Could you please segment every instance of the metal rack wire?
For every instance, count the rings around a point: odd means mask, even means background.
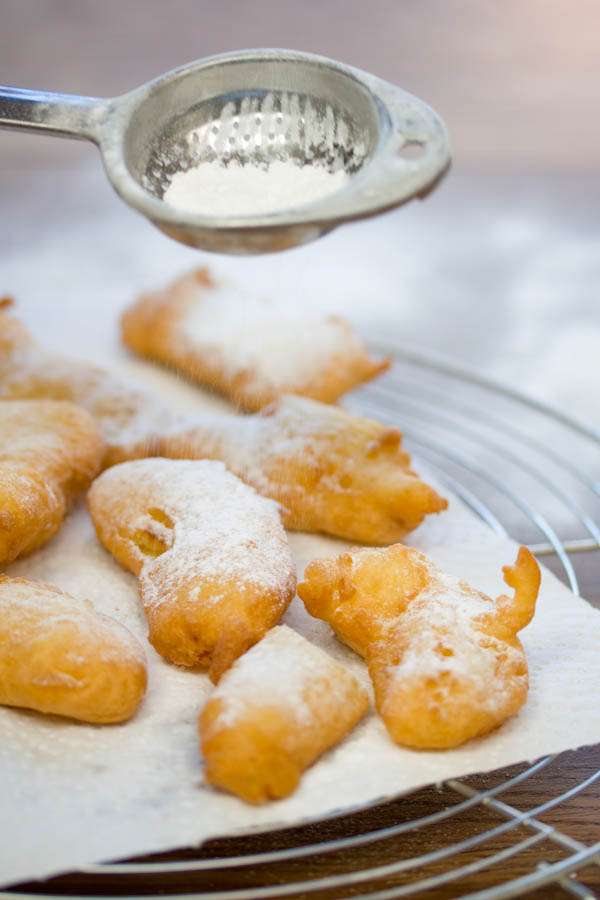
[[[591,839],[572,836],[584,803],[600,817],[600,747],[548,758],[510,770],[444,783],[377,806],[378,827],[373,829],[373,810],[351,810],[341,817],[277,832],[210,842],[201,849],[100,866],[0,894],[1,900],[47,896],[194,896],[208,900],[254,900],[273,897],[360,897],[378,900],[406,897],[467,897],[490,900],[520,896],[597,898],[600,887],[600,823]],[[348,404],[356,411],[402,427],[410,451],[497,533],[528,544],[578,594],[600,552],[600,433],[547,407],[440,358],[388,345],[375,338],[370,342],[396,358],[390,373],[352,395]],[[505,875],[509,859],[515,876]]]

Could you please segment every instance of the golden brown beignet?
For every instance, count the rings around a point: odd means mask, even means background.
[[[213,681],[280,619],[295,593],[295,566],[276,504],[258,495],[216,461],[165,460],[160,458],[127,462],[107,470],[94,482],[88,496],[89,509],[99,539],[123,566],[139,576],[139,589],[149,626],[149,640],[161,655],[179,665],[208,667]]]
[[[27,708],[95,723],[114,723],[126,720],[134,714],[146,690],[146,660],[142,647],[129,630],[112,618],[96,612],[89,602],[77,599],[55,587],[0,575],[0,704]]]
[[[136,442],[147,444],[147,455],[157,452],[152,442],[155,432],[167,426],[172,418],[171,413],[153,395],[99,368],[47,349],[34,339],[17,317],[8,312],[11,301],[6,297],[0,304],[0,399],[45,399],[70,401],[85,409],[97,422],[106,443],[105,466],[121,458],[121,447]]]
[[[272,301],[257,295],[246,296],[239,288],[214,281],[205,267],[183,275],[164,290],[143,295],[122,317],[122,335],[124,343],[138,354],[169,365],[196,381],[222,391],[243,409],[258,410],[284,393],[300,394],[325,402],[333,402],[347,391],[389,367],[389,360],[377,361],[370,357],[349,324],[338,316],[306,314],[289,303]]]
[[[199,720],[201,744],[206,764],[205,774],[208,781],[233,793],[250,803],[259,803],[287,796],[295,789],[304,770],[345,735],[363,715],[369,704],[368,694],[353,675],[326,653],[286,626],[280,626],[270,630],[263,639],[233,664],[205,706]]]
[[[58,530],[73,497],[88,487],[100,467],[104,446],[96,423],[86,412],[70,403],[44,400],[0,401],[0,564],[9,562],[36,549],[50,539]]]
[[[392,738],[398,743],[417,748],[438,749],[452,747],[493,729],[519,709],[526,700],[528,689],[528,668],[524,651],[516,635],[533,616],[540,579],[539,566],[529,551],[521,546],[515,565],[504,568],[506,582],[514,589],[514,596],[502,595],[495,601],[435,567],[424,555],[399,544],[383,549],[355,549],[336,558],[315,560],[308,567],[298,592],[310,614],[329,622],[341,639],[366,658],[375,689],[376,705]]]
[[[260,493],[277,501],[283,506],[283,522],[288,529],[328,533],[351,540],[374,544],[384,544],[397,541],[418,526],[427,514],[439,512],[447,507],[447,501],[441,497],[410,468],[410,456],[401,447],[401,431],[352,414],[342,409],[299,397],[287,396],[257,414],[244,417],[226,414],[198,416],[172,428],[158,442],[160,454],[165,457],[198,459],[204,457],[222,460],[230,470]],[[128,450],[133,457],[144,454],[146,448],[133,446]]]

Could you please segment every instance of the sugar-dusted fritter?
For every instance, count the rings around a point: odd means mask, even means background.
[[[363,715],[369,705],[368,694],[353,675],[326,653],[286,626],[272,629],[261,641],[236,661],[223,678],[203,709],[199,722],[202,751],[205,759],[205,776],[208,781],[233,793],[250,803],[259,803],[287,796],[295,789],[304,770],[345,735]]]
[[[229,414],[198,416],[174,426],[159,438],[157,453],[164,457],[197,459],[205,457],[222,460],[230,470],[260,493],[277,501],[283,506],[283,522],[288,529],[327,533],[351,540],[372,544],[386,544],[399,540],[419,525],[427,514],[441,512],[448,503],[410,468],[410,455],[401,447],[402,435],[399,430],[352,414],[342,409],[299,397],[286,396],[257,414],[243,417]],[[127,450],[133,457],[145,454],[147,447],[134,445]]]
[[[155,432],[170,423],[172,416],[165,406],[150,393],[97,367],[45,348],[34,339],[19,319],[8,311],[13,302],[6,298],[0,301],[0,399],[47,399],[69,401],[81,406],[97,421],[106,444],[105,466],[122,459],[121,447],[135,441],[147,445],[147,453],[156,452],[152,442]]]
[[[30,553],[48,541],[58,530],[73,497],[87,488],[100,467],[104,446],[96,423],[85,411],[67,402],[29,400],[25,401],[0,401],[0,564],[7,564],[19,556]]]
[[[503,595],[494,600],[434,566],[423,554],[398,544],[384,549],[355,549],[336,558],[314,560],[307,568],[304,580],[297,589],[309,613],[328,622],[343,641],[365,657],[375,689],[376,705],[392,738],[398,743],[417,748],[439,749],[453,747],[495,728],[524,704],[528,691],[528,669],[525,654],[517,634],[533,617],[540,580],[539,566],[529,551],[521,546],[515,565],[504,567],[505,582],[515,590],[513,596]]]
[[[89,602],[75,598],[55,587],[0,575],[0,704],[34,709],[43,713],[51,713],[93,723],[114,723],[126,720],[134,714],[146,690],[146,660],[143,648],[127,628],[112,618],[96,612]]]
[[[89,510],[99,539],[123,566],[139,576],[139,589],[149,626],[149,639],[159,653],[176,665],[208,667],[213,681],[280,619],[295,593],[295,566],[276,503],[261,497],[216,461],[167,460],[158,458],[124,463],[107,470],[95,481],[88,495]]]
[[[169,365],[196,381],[222,391],[243,409],[258,410],[284,393],[300,394],[325,402],[333,402],[347,391],[386,369],[390,361],[372,360],[350,325],[338,316],[309,314],[290,302],[267,299],[258,294],[248,295],[240,288],[214,280],[205,267],[183,275],[163,290],[143,295],[122,317],[122,335],[124,343],[138,354]]]

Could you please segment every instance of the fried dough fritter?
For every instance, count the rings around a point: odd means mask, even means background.
[[[271,301],[256,295],[247,296],[239,289],[215,282],[206,268],[200,268],[181,276],[165,289],[143,295],[122,316],[122,336],[124,343],[138,354],[170,366],[194,380],[223,392],[244,410],[256,411],[285,393],[300,394],[324,402],[333,402],[344,393],[388,368],[389,360],[378,361],[371,358],[349,324],[337,315],[309,315],[288,303]]]
[[[138,576],[140,594],[149,625],[149,639],[157,651],[168,660],[179,665],[205,667],[214,680],[278,621],[295,594],[295,566],[276,504],[258,495],[216,461],[149,459],[124,463],[107,470],[94,482],[88,496],[88,507],[99,539],[122,565]]]
[[[18,557],[30,553],[48,541],[58,530],[73,497],[87,488],[100,467],[104,446],[96,423],[85,411],[67,402],[29,400],[25,401],[0,401],[0,543],[0,563],[6,564]]]
[[[0,575],[0,704],[28,708],[93,723],[116,723],[130,718],[137,709],[146,689],[146,660],[142,647],[126,627],[110,617],[97,613],[89,602],[76,599],[55,587]]]
[[[392,738],[398,743],[415,748],[440,749],[453,747],[495,728],[524,704],[528,691],[528,669],[524,650],[516,635],[533,617],[540,577],[538,564],[528,550],[521,546],[515,565],[504,567],[505,580],[514,590],[514,596],[502,595],[495,601],[435,567],[423,554],[398,544],[384,549],[355,549],[336,558],[315,560],[306,568],[305,579],[297,588],[309,614],[327,621],[343,641],[366,658],[375,691],[376,705]]]
[[[0,400],[42,399],[68,401],[82,407],[97,421],[106,444],[105,466],[121,458],[121,447],[134,441],[146,444],[148,456],[156,451],[152,442],[155,431],[165,427],[172,421],[172,416],[165,406],[150,393],[97,367],[47,349],[36,341],[17,317],[7,311],[13,302],[6,298],[0,304]]]
[[[296,787],[303,771],[328,749],[338,742],[360,719],[369,705],[368,694],[353,675],[326,653],[286,626],[279,626],[269,631],[263,639],[233,664],[203,709],[199,721],[201,744],[206,764],[205,774],[208,781],[237,795],[247,802],[256,804],[290,795]]]
[[[158,444],[159,455],[170,458],[218,458],[233,472],[260,493],[279,502],[283,508],[283,522],[288,529],[327,533],[350,540],[373,544],[387,544],[399,540],[419,525],[426,515],[444,510],[448,503],[411,469],[409,454],[401,447],[402,435],[400,431],[329,405],[289,395],[257,414],[243,417],[229,414],[198,416],[178,424],[160,437]],[[144,454],[146,448],[133,446],[128,451],[132,458]]]

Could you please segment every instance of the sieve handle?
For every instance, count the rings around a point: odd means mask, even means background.
[[[29,129],[44,133],[92,140],[96,139],[97,127],[101,111],[104,107],[104,101],[97,98],[0,86],[0,128]]]

